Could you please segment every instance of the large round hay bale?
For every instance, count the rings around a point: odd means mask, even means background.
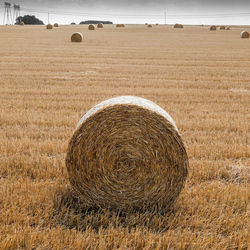
[[[146,27],[151,28],[152,28],[152,25],[150,24]]]
[[[103,28],[104,27],[102,23],[98,23],[97,26],[97,28]]]
[[[53,26],[50,24],[49,24],[45,27],[48,29],[53,29]]]
[[[24,22],[20,22],[20,25],[23,26],[25,25]]]
[[[66,164],[70,181],[75,193],[80,197],[82,202],[88,206],[96,206],[105,208],[134,209],[169,208],[176,199],[183,188],[188,171],[188,157],[183,143],[175,123],[167,112],[154,103],[142,98],[130,96],[123,96],[106,100],[92,108],[81,118],[69,143],[66,159]]]
[[[83,37],[82,33],[78,32],[77,32],[73,34],[72,34],[71,38],[71,42],[82,42],[83,38]]]
[[[224,26],[220,26],[220,30],[225,30],[227,28]]]
[[[88,30],[95,30],[95,26],[92,24],[91,24],[88,26]]]
[[[60,24],[56,23],[55,22],[54,27],[59,27],[59,25]]]
[[[243,38],[249,38],[249,32],[245,31],[242,31],[240,35],[242,39]]]
[[[181,24],[176,24],[175,23],[174,28],[183,28],[183,25]]]
[[[123,24],[117,24],[116,27],[120,28],[124,28],[126,26]]]
[[[210,26],[210,31],[215,31],[216,30],[216,26],[215,25],[211,25],[213,26]]]

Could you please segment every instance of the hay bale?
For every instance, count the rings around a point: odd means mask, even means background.
[[[25,25],[24,22],[20,22],[20,25],[23,26]]]
[[[175,23],[174,28],[183,28],[183,25],[181,24],[176,24]]]
[[[150,28],[152,28],[152,25],[149,24],[147,27]]]
[[[97,28],[103,28],[103,24],[102,23],[98,23],[97,26]]]
[[[123,24],[117,24],[116,27],[120,28],[124,28],[126,26]]]
[[[95,26],[92,24],[91,24],[88,26],[88,30],[95,30]]]
[[[232,27],[228,26],[227,25],[226,30],[230,30],[231,28]]]
[[[53,26],[50,24],[49,24],[45,27],[48,29],[53,29]]]
[[[215,25],[211,25],[213,26],[210,26],[210,31],[215,31],[216,30],[216,26]]]
[[[220,30],[225,30],[227,28],[224,26],[220,26]]]
[[[59,25],[60,24],[56,23],[55,22],[54,27],[59,27]]]
[[[160,209],[170,207],[177,198],[184,185],[188,170],[188,157],[183,143],[175,123],[167,112],[154,103],[142,98],[130,96],[123,96],[106,100],[89,110],[81,119],[78,124],[69,144],[66,159],[66,164],[70,181],[73,188],[84,204],[90,206],[96,206],[106,208],[131,209],[151,209],[152,207]]]
[[[83,38],[83,37],[82,33],[78,32],[77,32],[73,34],[72,34],[71,38],[71,42],[82,42]]]
[[[245,31],[242,31],[240,35],[242,39],[243,38],[249,38],[249,32]]]

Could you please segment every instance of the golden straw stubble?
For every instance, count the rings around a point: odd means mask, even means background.
[[[179,133],[173,124],[163,116],[146,108],[135,105],[130,105],[119,104],[103,108],[87,118],[76,130],[69,144],[66,159],[66,164],[71,184],[74,190],[79,196],[84,204],[91,206],[96,206],[105,208],[128,209],[166,209],[170,207],[176,199],[183,188],[188,171],[188,157]]]

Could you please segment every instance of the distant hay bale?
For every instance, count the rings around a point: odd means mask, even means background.
[[[220,30],[225,30],[227,28],[224,26],[220,26]]]
[[[53,26],[50,24],[49,24],[45,27],[48,29],[53,29]]]
[[[227,25],[226,30],[230,30],[231,28],[232,27],[228,26]]]
[[[91,24],[88,26],[88,30],[95,30],[95,26],[92,24]]]
[[[146,27],[151,28],[152,28],[152,25],[150,24]]]
[[[82,33],[78,32],[73,34],[72,34],[71,38],[71,42],[82,42],[83,38],[83,37]]]
[[[176,24],[175,23],[174,28],[183,28],[183,25],[181,24]]]
[[[249,32],[245,31],[242,31],[240,35],[242,39],[243,38],[249,38]]]
[[[157,26],[160,24],[156,23],[156,27]]]
[[[102,23],[98,23],[97,26],[97,28],[103,28],[103,24]]]
[[[117,24],[116,27],[120,28],[124,28],[126,26],[123,24]]]
[[[23,26],[25,25],[24,22],[20,22],[20,25]]]
[[[60,24],[56,23],[55,22],[54,27],[59,27],[59,25]]]
[[[213,26],[210,26],[210,31],[215,31],[216,30],[216,26],[215,25],[211,25]]]
[[[183,187],[188,173],[188,157],[183,143],[175,123],[168,113],[153,102],[142,98],[130,96],[120,96],[102,102],[91,109],[81,118],[72,137],[68,146],[66,160],[66,164],[70,181],[75,192],[80,198],[83,203],[89,206],[96,206],[106,208],[131,209],[169,208],[177,198]]]

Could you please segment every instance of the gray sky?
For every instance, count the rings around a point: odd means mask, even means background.
[[[50,22],[68,23],[74,21],[77,23],[82,20],[93,19],[109,20],[116,23],[120,22],[127,23],[164,23],[165,19],[164,15],[165,9],[167,14],[167,23],[173,23],[177,22],[195,24],[250,24],[250,15],[237,14],[240,13],[250,13],[250,0],[9,0],[10,3],[20,4],[22,10],[21,15],[28,14],[34,14],[46,23],[47,23],[47,14],[41,12],[51,12],[50,17]],[[0,19],[0,23],[3,15],[3,7],[1,2]],[[65,12],[71,12],[66,14]]]

